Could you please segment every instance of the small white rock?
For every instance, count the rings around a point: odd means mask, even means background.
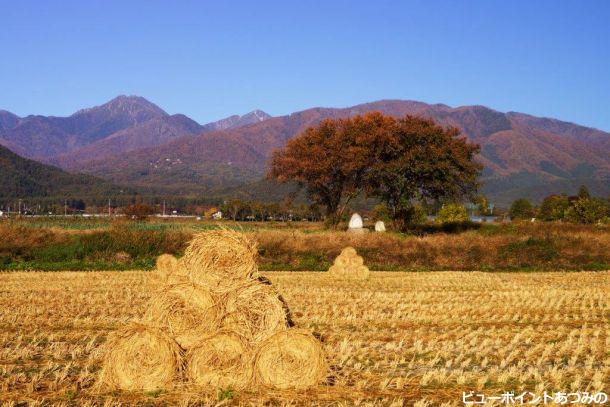
[[[362,229],[363,227],[363,222],[362,218],[358,213],[354,213],[351,218],[349,222],[348,228],[351,229]]]
[[[380,220],[375,223],[375,231],[378,232],[385,232],[386,230],[384,222]]]

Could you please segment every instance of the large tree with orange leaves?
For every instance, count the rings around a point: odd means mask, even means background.
[[[353,198],[364,191],[370,196],[375,196],[386,202],[395,220],[399,221],[405,214],[413,199],[441,198],[446,197],[455,198],[476,190],[476,178],[481,166],[472,160],[478,151],[478,146],[470,144],[460,137],[457,129],[438,126],[433,121],[409,116],[398,120],[376,112],[350,118],[324,121],[288,142],[286,147],[273,153],[268,177],[284,182],[292,181],[306,188],[309,198],[326,209],[327,220],[335,224],[341,217],[346,207]]]
[[[477,178],[482,168],[474,159],[479,150],[479,146],[468,142],[455,127],[444,127],[436,124],[433,120],[411,116],[406,116],[395,121],[392,126],[392,137],[390,142],[385,144],[383,149],[378,150],[376,160],[367,172],[365,183],[367,194],[378,197],[385,202],[397,227],[402,229],[408,221],[414,201],[439,200],[457,201],[476,192],[478,186]]]
[[[303,133],[289,141],[283,149],[274,152],[268,176],[283,182],[295,182],[306,189],[309,198],[317,204],[325,208],[327,220],[332,224],[337,223],[350,201],[363,191],[365,175],[375,160],[374,150],[381,150],[391,139],[392,119],[379,113],[370,113],[363,116],[333,120],[324,120],[318,126],[309,128]]]

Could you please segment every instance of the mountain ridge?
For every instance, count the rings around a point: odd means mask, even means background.
[[[203,126],[183,115],[170,115],[157,106],[140,97],[121,96],[103,105],[79,111],[81,115],[93,115],[99,119],[87,119],[96,129],[86,132],[94,140],[84,145],[77,144],[83,139],[64,137],[63,142],[71,147],[45,159],[71,171],[82,171],[118,183],[169,191],[185,195],[231,189],[259,180],[264,174],[267,160],[274,149],[281,147],[291,138],[324,119],[345,117],[376,111],[397,117],[412,115],[432,118],[442,125],[458,127],[469,140],[481,145],[481,152],[477,158],[485,167],[482,178],[488,185],[487,190],[502,195],[495,185],[509,185],[512,191],[515,187],[511,180],[521,180],[530,191],[536,191],[535,184],[571,185],[574,180],[589,181],[610,194],[610,181],[607,189],[603,187],[606,179],[610,179],[610,133],[551,118],[541,118],[518,112],[500,112],[481,105],[451,107],[445,104],[431,104],[410,100],[387,99],[341,108],[316,107],[273,118],[259,109],[243,115],[234,115]],[[105,124],[108,117],[118,117],[122,126],[127,119],[138,122],[98,139],[100,123]],[[37,121],[44,131],[45,119],[50,122],[45,136],[48,143],[52,145],[65,134],[54,133],[53,118],[42,117]],[[2,138],[7,133],[0,131],[0,143],[19,151],[22,145],[11,143],[14,138]],[[124,107],[129,102],[135,105],[134,112]],[[23,127],[23,119],[19,119],[17,128]],[[151,119],[137,120],[142,115]],[[110,104],[112,109],[102,109]]]
[[[137,149],[160,145],[180,137],[192,136],[219,128],[226,130],[245,125],[261,122],[272,117],[261,110],[254,110],[241,116],[235,115],[202,125],[182,114],[171,115],[155,104],[140,96],[129,95],[120,95],[103,104],[79,110],[68,116],[53,116],[31,115],[21,118],[7,111],[0,111],[0,144],[25,157],[66,168],[74,167],[75,163],[93,159],[100,159],[113,154],[121,154]]]
[[[0,132],[7,129],[15,127],[21,119],[20,117],[6,110],[0,110]]]
[[[0,132],[0,144],[16,150],[19,155],[40,160],[45,160],[54,156],[72,151],[103,138],[113,133],[156,117],[167,116],[166,112],[145,99],[140,97],[119,96],[104,104],[86,109],[82,109],[69,116],[65,117],[32,115],[21,118],[15,127]]]
[[[265,112],[259,109],[256,109],[243,115],[233,115],[217,121],[209,123],[203,126],[203,131],[209,131],[226,130],[247,125],[258,123],[271,118],[271,116]]]
[[[33,160],[21,157],[7,148],[0,146],[0,199],[4,200],[33,197],[66,198],[86,197],[98,194],[105,197],[118,195],[123,192],[123,189],[108,182],[93,176],[81,174],[72,174],[55,167],[40,163]]]
[[[536,123],[523,124],[520,116],[516,117],[481,106],[463,106],[452,108],[446,105],[430,105],[415,101],[383,100],[345,108],[313,108],[283,116],[273,117],[263,122],[233,129],[210,132],[186,139],[178,139],[154,148],[135,150],[128,154],[128,163],[122,166],[111,157],[106,162],[94,161],[87,163],[89,173],[106,176],[115,181],[123,180],[120,173],[128,173],[129,182],[136,180],[142,186],[161,183],[165,177],[171,178],[174,185],[181,185],[181,191],[210,191],[204,186],[208,181],[207,173],[230,173],[225,186],[229,188],[255,181],[264,174],[266,161],[271,151],[284,145],[286,141],[325,118],[339,118],[375,110],[398,117],[408,114],[430,117],[442,124],[460,127],[467,138],[482,145],[482,151],[478,158],[485,166],[484,180],[494,183],[513,176],[527,174],[533,179],[542,174],[541,182],[553,182],[573,179],[584,171],[589,179],[605,179],[610,173],[610,161],[605,151],[598,151],[596,146],[588,145],[589,137],[582,140],[575,136],[575,130],[571,129],[565,134],[555,134],[543,128],[535,128]],[[610,134],[585,127],[585,133],[596,134],[596,139],[610,139]],[[234,173],[247,173],[244,179],[235,179]],[[188,172],[188,176],[175,178],[182,171]],[[167,159],[172,165],[160,165]],[[85,168],[78,166],[72,169],[81,170]]]

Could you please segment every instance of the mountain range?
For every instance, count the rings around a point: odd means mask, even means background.
[[[261,181],[271,152],[307,128],[327,118],[340,118],[376,110],[398,117],[408,114],[429,117],[442,124],[458,127],[467,138],[482,147],[477,159],[485,166],[482,175],[483,191],[499,204],[505,205],[517,197],[524,196],[537,201],[550,193],[573,192],[581,184],[587,184],[594,194],[610,195],[610,133],[554,119],[537,117],[517,112],[504,113],[482,106],[450,107],[446,105],[400,100],[384,100],[343,108],[313,108],[274,118],[259,110],[202,125],[183,115],[170,115],[154,104],[138,96],[120,96],[103,105],[79,111],[68,117],[29,116],[22,118],[6,111],[0,111],[0,144],[23,156],[58,166],[70,172],[83,172],[115,183],[154,191],[189,196],[202,194],[213,195],[228,191],[260,191],[272,198],[275,188]]]

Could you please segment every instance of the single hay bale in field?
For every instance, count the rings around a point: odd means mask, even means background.
[[[256,382],[264,386],[280,389],[302,389],[314,386],[320,382],[327,374],[327,366],[322,347],[318,340],[314,338],[312,334],[303,330],[292,329],[279,332],[268,338],[260,344],[256,352],[254,362],[254,372]]]
[[[230,388],[238,390],[247,387],[252,381],[252,352],[246,340],[237,333],[229,331],[220,331],[215,334],[204,338],[191,348],[187,354],[187,378],[198,386],[211,386],[222,389]]]
[[[339,256],[335,259],[334,264],[340,268],[346,268],[363,265],[363,257],[359,256],[354,248],[350,247],[345,247],[342,251]]]
[[[175,339],[182,348],[188,349],[201,338],[217,330],[222,312],[219,302],[209,291],[202,287],[189,283],[180,283],[164,287],[155,293],[148,304],[148,308],[144,315],[143,321],[165,330]]]
[[[174,271],[178,266],[178,259],[170,254],[163,254],[158,256],[156,260],[156,270],[162,273],[168,274]]]
[[[358,256],[357,253],[356,249],[350,246],[348,246],[341,250],[340,257],[341,257],[347,259],[352,258]],[[338,260],[339,258],[339,257],[337,258]]]
[[[364,265],[363,258],[357,254],[356,250],[352,247],[347,247],[342,250],[339,256],[335,259],[334,264],[330,267],[328,271],[332,276],[342,278],[363,279],[367,279],[370,274],[368,267]]]
[[[233,281],[246,278],[251,278],[257,271],[256,259],[258,255],[256,243],[243,234],[225,228],[203,232],[195,235],[189,244],[181,261],[190,279],[195,283],[211,287],[215,286],[224,287],[230,286]]]
[[[108,340],[104,346],[105,354],[101,371],[96,385],[97,389],[123,390],[139,390],[148,391],[170,388],[177,379],[179,381],[183,365],[183,361],[179,345],[165,333],[157,329],[140,324],[133,323],[110,334]]]
[[[156,264],[156,274],[164,283],[171,284],[175,284],[188,281],[188,279],[184,270],[177,258],[172,255],[168,254],[163,254],[157,257]]]
[[[288,328],[288,319],[289,311],[274,288],[254,280],[235,287],[233,291],[226,294],[225,301],[225,314],[222,323],[223,328],[235,331],[250,341],[256,343],[266,338],[279,330],[284,330]]]

